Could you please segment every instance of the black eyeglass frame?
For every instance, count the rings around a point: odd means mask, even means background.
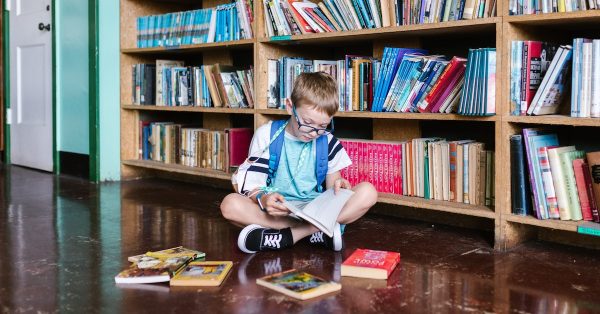
[[[330,129],[326,128],[317,128],[301,123],[298,115],[296,111],[295,106],[292,106],[292,108],[293,114],[297,122],[298,126],[298,130],[304,133],[310,134],[310,133],[314,132],[318,135],[330,134],[333,133],[334,129],[334,122],[333,117],[331,121],[330,120],[331,127]],[[310,131],[305,131],[300,128],[305,127],[310,129]]]

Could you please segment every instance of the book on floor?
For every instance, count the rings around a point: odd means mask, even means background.
[[[192,258],[189,256],[172,257],[164,260],[147,256],[143,256],[139,262],[133,264],[128,268],[119,273],[115,278],[115,282],[124,284],[135,283],[150,283],[167,282],[187,264]]]
[[[296,269],[289,270],[260,278],[256,279],[257,284],[284,294],[297,299],[304,300],[312,298],[329,293],[341,290],[341,284],[334,282],[328,281],[324,279]]]
[[[301,209],[292,203],[286,201],[282,204],[287,207],[292,213],[293,217],[302,219],[312,224],[329,236],[332,237],[334,228],[338,217],[341,210],[348,200],[354,193],[352,190],[346,189],[341,189],[336,193],[334,193],[334,189],[328,189]]]
[[[137,255],[128,257],[128,261],[134,263],[138,263],[144,257],[151,257],[161,259],[167,259],[172,257],[189,256],[193,259],[200,259],[205,257],[205,253],[199,251],[186,248],[182,246],[177,246],[179,247],[175,247],[163,250],[157,251],[149,251],[144,254]]]
[[[230,261],[193,261],[188,264],[170,280],[170,286],[220,286],[231,270],[233,263]]]
[[[387,279],[400,262],[400,253],[396,252],[362,249],[357,249],[342,263],[341,270],[341,276],[347,276],[378,279]]]

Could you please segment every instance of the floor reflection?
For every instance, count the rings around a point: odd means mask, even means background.
[[[3,253],[0,259],[0,312],[174,312],[193,311],[233,313],[281,312],[434,313],[490,312],[501,313],[600,313],[598,266],[600,261],[597,252],[533,242],[507,253],[494,252],[489,246],[487,239],[478,232],[374,216],[370,216],[349,227],[345,235],[346,249],[342,252],[333,252],[303,243],[289,250],[248,255],[240,252],[235,245],[239,229],[225,222],[218,209],[219,200],[228,192],[178,182],[150,180],[95,185],[73,178],[56,178],[44,173],[16,167],[0,168],[0,248]],[[115,285],[114,276],[128,265],[127,256],[180,245],[206,252],[207,260],[233,260],[235,266],[221,287],[170,287],[164,284],[142,285]],[[255,279],[291,268],[297,268],[327,279],[342,282],[341,292],[308,301],[297,301],[255,285]],[[387,281],[340,277],[341,262],[358,247],[398,251],[402,253],[400,265]]]

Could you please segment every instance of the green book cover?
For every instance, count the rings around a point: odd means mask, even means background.
[[[582,216],[578,193],[572,163],[573,160],[579,158],[585,158],[585,151],[572,151],[560,153],[560,156],[559,156],[564,176],[564,180],[566,188],[567,193],[567,197],[572,220],[582,220]]]

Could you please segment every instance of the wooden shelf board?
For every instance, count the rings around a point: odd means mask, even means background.
[[[481,19],[453,21],[438,23],[396,26],[381,28],[356,30],[348,31],[305,34],[289,36],[282,40],[271,40],[279,37],[262,37],[257,40],[260,42],[285,44],[291,42],[302,42],[306,43],[315,42],[322,42],[349,41],[378,39],[384,37],[390,37],[406,33],[412,36],[416,35],[433,34],[441,34],[454,31],[464,33],[465,31],[470,32],[475,32],[483,30],[490,30],[495,32],[495,25],[502,20],[498,17]]]
[[[196,112],[219,113],[249,114],[254,114],[254,109],[248,108],[225,108],[203,107],[181,106],[165,106],[143,105],[122,105],[122,109],[128,110],[151,111],[164,111],[187,112]]]
[[[504,21],[514,24],[533,25],[571,25],[574,23],[581,23],[600,22],[600,11],[596,10],[588,10],[586,11],[582,11],[558,13],[537,14],[529,15],[505,16]]]
[[[136,48],[122,48],[120,52],[127,54],[145,54],[168,53],[196,52],[204,50],[224,49],[239,48],[251,48],[256,40],[253,39],[244,39],[244,40],[210,43],[169,47]]]
[[[511,215],[513,214],[503,216],[505,220],[510,222],[523,224],[546,228],[549,229],[554,229],[575,232],[577,232],[577,227],[581,224],[586,222],[582,221],[567,221],[551,219],[541,220],[531,216],[527,216]]]
[[[392,204],[418,208],[422,208],[439,211],[458,214],[494,219],[496,215],[493,210],[484,206],[466,204],[453,202],[434,200],[429,200],[417,197],[402,196],[393,194],[383,193],[379,193],[378,201],[382,203]]]
[[[587,126],[600,127],[600,118],[575,118],[567,116],[559,115],[545,115],[543,116],[508,116],[504,117],[505,121],[516,123],[546,124],[551,125],[562,125],[583,126]]]
[[[498,116],[465,116],[454,114],[424,113],[408,113],[386,112],[351,111],[337,111],[336,117],[366,118],[379,119],[415,120],[453,120],[494,122],[499,120]],[[257,109],[257,113],[272,115],[287,115],[286,111],[282,109]]]
[[[165,171],[169,172],[186,174],[200,176],[220,179],[229,180],[231,179],[231,174],[220,171],[201,168],[197,168],[191,167],[175,164],[168,164],[160,162],[155,161],[143,160],[123,160],[121,164],[136,167]]]

